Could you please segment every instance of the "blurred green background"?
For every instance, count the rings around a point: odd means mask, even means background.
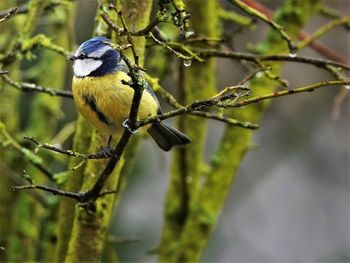
[[[334,100],[339,90],[329,87],[310,93],[305,93],[274,99],[271,106],[265,114],[259,129],[255,134],[252,149],[245,157],[230,193],[217,226],[212,236],[202,262],[349,262],[350,233],[349,184],[349,96],[342,104],[338,115],[334,115]],[[118,245],[118,254],[120,261],[141,262],[156,262],[156,256],[149,253],[159,244],[163,219],[163,208],[169,177],[169,168],[171,153],[160,151],[154,142],[147,139],[143,145],[128,180],[113,220],[111,233],[121,238],[135,238],[141,241]],[[285,63],[283,77],[288,80],[291,87],[297,87],[332,78],[329,74],[313,66]],[[77,45],[91,37],[96,6],[95,0],[78,0],[75,28]],[[218,59],[217,86],[221,88],[238,83],[247,74],[246,70],[240,63],[230,60]],[[323,43],[342,54],[350,61],[350,34],[341,27],[337,27],[320,39]],[[235,50],[244,51],[249,43],[253,44],[263,39],[268,28],[264,23],[258,22],[257,31],[246,30],[236,36],[232,44]],[[223,131],[223,124],[210,120],[206,151],[208,159]],[[171,70],[161,82],[162,86],[171,91],[176,90],[175,71],[178,61],[174,58],[171,62]],[[342,14],[349,15],[350,0],[327,0],[325,2]],[[64,100],[63,110],[65,115],[62,124],[76,119],[76,112],[72,100]],[[316,15],[304,30],[310,33],[329,20]],[[277,1],[259,1],[272,9],[281,5],[282,0]],[[314,51],[307,47],[298,54],[308,56],[320,56]],[[226,23],[224,32],[228,33],[237,29],[232,24]],[[66,89],[70,89],[71,69],[67,73]],[[30,69],[31,62],[23,64],[23,70]],[[22,111],[24,116],[29,109],[23,106]],[[223,5],[228,9],[233,8],[222,1]],[[30,100],[30,94],[25,94],[25,100]],[[44,20],[38,30],[45,27]]]

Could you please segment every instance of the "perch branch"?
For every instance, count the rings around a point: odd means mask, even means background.
[[[38,189],[46,191],[56,195],[59,195],[74,199],[81,203],[89,203],[93,202],[102,195],[113,193],[115,192],[108,191],[103,194],[102,189],[113,170],[120,159],[125,148],[130,138],[135,131],[138,111],[144,87],[148,83],[143,80],[136,67],[132,66],[131,63],[124,53],[121,47],[110,43],[110,45],[118,50],[128,67],[130,76],[132,81],[129,85],[134,88],[134,94],[128,120],[127,119],[126,127],[114,151],[112,156],[96,182],[90,190],[82,192],[70,192],[47,186],[35,184],[31,179],[28,179],[29,184],[27,185],[14,187],[15,190],[30,189]]]

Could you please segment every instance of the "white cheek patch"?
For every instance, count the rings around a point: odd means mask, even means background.
[[[74,75],[78,77],[83,77],[87,76],[92,72],[95,70],[96,70],[102,65],[102,61],[101,60],[87,59],[82,59],[84,60],[79,59],[77,60],[75,60],[73,66]]]

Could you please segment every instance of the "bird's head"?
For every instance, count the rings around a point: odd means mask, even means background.
[[[109,46],[106,42],[109,42],[109,39],[105,37],[94,37],[82,43],[77,50],[74,55],[69,58],[73,61],[73,69],[75,77],[98,77],[106,75],[121,70],[125,71],[127,68],[118,51]]]

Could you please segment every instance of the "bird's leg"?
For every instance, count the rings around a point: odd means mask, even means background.
[[[108,141],[107,147],[109,147],[110,149],[111,145],[110,147],[112,139],[112,135],[110,135]]]
[[[102,154],[106,157],[112,157],[113,155],[113,148],[111,146],[112,139],[112,135],[110,135],[108,141],[107,146],[104,146],[100,147],[98,152]]]

